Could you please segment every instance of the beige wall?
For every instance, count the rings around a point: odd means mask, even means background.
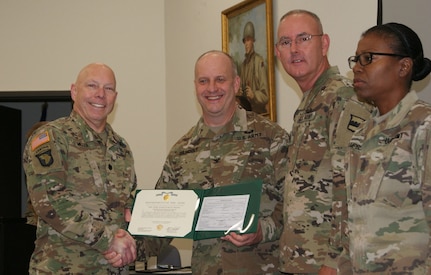
[[[239,0],[129,0],[125,1],[103,0],[81,0],[67,1],[45,0],[32,1],[16,0],[0,0],[0,91],[47,90],[67,90],[81,67],[90,62],[99,61],[107,63],[116,71],[119,91],[117,107],[109,119],[116,130],[128,140],[134,153],[140,188],[152,188],[159,175],[166,154],[175,141],[196,122],[200,114],[200,110],[195,99],[193,84],[193,68],[196,58],[205,51],[212,49],[221,49],[221,11],[236,4]],[[320,1],[312,0],[274,0],[273,20],[276,27],[280,16],[292,8],[303,8],[312,10],[321,17],[325,30],[331,37],[330,59],[332,64],[338,64],[343,73],[348,72],[347,57],[354,53],[360,33],[376,22],[376,1],[335,0]],[[278,120],[283,127],[290,130],[292,115],[298,104],[300,94],[297,87],[276,62],[276,80]],[[190,264],[190,242],[177,239],[183,258],[183,264]]]
[[[427,0],[415,0],[411,1],[399,0],[382,0],[383,5],[383,23],[392,22],[397,22],[405,24],[414,30],[420,38],[423,45],[424,55],[431,59],[431,36],[429,18],[429,12],[431,9],[431,1]],[[412,89],[417,91],[420,98],[428,102],[431,102],[431,75],[428,75],[425,79],[413,83]]]
[[[68,90],[76,75],[83,66],[91,62],[98,61],[106,63],[112,67],[116,73],[119,91],[116,109],[110,117],[110,121],[116,130],[128,140],[134,153],[140,187],[153,186],[160,173],[160,168],[166,154],[166,121],[165,36],[164,1],[152,1],[130,0],[126,1],[96,0],[59,1],[51,0],[30,1],[18,0],[0,0],[0,91],[51,90]]]

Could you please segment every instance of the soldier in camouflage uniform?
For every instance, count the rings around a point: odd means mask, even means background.
[[[351,81],[340,75],[337,67],[331,67],[326,54],[329,47],[329,36],[324,34],[320,20],[315,14],[304,10],[293,10],[282,16],[278,30],[278,42],[276,46],[276,53],[287,73],[296,80],[303,93],[303,98],[295,113],[291,137],[292,141],[289,146],[287,175],[284,194],[284,228],[280,240],[280,271],[289,274],[317,274],[320,269],[321,274],[335,274],[339,255],[342,249],[341,240],[331,237],[331,222],[339,229],[341,225],[334,223],[331,211],[333,205],[339,205],[332,192],[335,177],[342,181],[338,175],[346,147],[356,127],[370,116],[370,110],[355,97]],[[344,209],[344,215],[348,212]]]
[[[255,38],[255,32],[253,22],[247,22],[244,28],[243,35],[243,41],[245,48],[245,58],[242,63],[240,69],[240,76],[242,85],[242,93],[248,100],[251,106],[251,110],[259,114],[268,114],[267,105],[269,99],[268,94],[268,90],[267,71],[263,57],[255,52],[254,48]]]
[[[71,87],[71,96],[74,102],[71,116],[58,119],[38,128],[29,139],[24,151],[23,164],[27,178],[27,185],[32,204],[37,214],[37,237],[30,263],[30,274],[128,274],[127,265],[135,260],[136,254],[135,240],[125,231],[126,220],[130,219],[130,209],[133,203],[136,180],[132,153],[126,141],[116,133],[106,121],[108,114],[112,111],[117,94],[115,76],[108,66],[96,63],[86,66],[79,74],[76,81]]]
[[[354,74],[354,88],[359,95],[374,103],[376,107],[371,119],[353,135],[346,158],[347,162],[346,180],[348,205],[349,250],[351,270],[344,270],[342,274],[431,274],[431,141],[431,105],[420,100],[415,91],[409,91],[413,82],[424,78],[431,72],[431,61],[423,55],[422,44],[415,32],[406,26],[398,23],[389,23],[370,28],[362,36],[358,44],[356,55],[348,59]]]
[[[236,105],[235,94],[240,84],[240,79],[237,75],[234,62],[230,56],[220,51],[211,51],[204,54],[197,60],[195,68],[195,82],[196,94],[203,111],[202,119],[174,145],[167,158],[160,178],[155,188],[162,189],[206,189],[234,184],[249,179],[263,179],[263,186],[259,217],[259,225],[257,233],[239,235],[235,233],[219,238],[193,241],[192,264],[192,274],[245,274],[250,275],[277,274],[278,252],[278,239],[281,231],[282,221],[281,209],[275,209],[276,204],[282,200],[282,188],[285,172],[287,133],[275,123],[252,112],[247,111]]]

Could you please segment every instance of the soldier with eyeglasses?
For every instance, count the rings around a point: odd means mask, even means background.
[[[343,194],[333,194],[333,185],[344,184],[343,168],[340,163],[352,134],[361,123],[369,118],[371,109],[355,97],[351,81],[340,75],[338,68],[329,64],[327,55],[331,39],[324,32],[319,16],[309,11],[303,10],[292,10],[285,14],[279,22],[276,47],[276,54],[286,72],[296,81],[303,93],[302,99],[295,113],[288,153],[288,174],[285,182],[283,211],[284,217],[284,226],[280,241],[280,263],[279,270],[284,274],[336,274],[337,260],[342,249],[340,240],[331,235],[331,224],[339,226],[338,222],[343,216],[333,216],[331,209],[335,210],[337,214],[346,214],[345,206],[341,204]]]
[[[356,55],[347,59],[354,74],[353,83],[357,94],[375,105],[372,116],[353,136],[349,144],[345,160],[346,166],[346,186],[348,210],[347,230],[342,238],[345,242],[345,249],[341,258],[344,268],[341,274],[431,274],[431,149],[431,105],[419,99],[417,93],[411,89],[413,81],[422,80],[431,73],[431,60],[425,57],[421,41],[417,34],[410,28],[402,24],[393,22],[372,27],[363,33],[357,45]]]

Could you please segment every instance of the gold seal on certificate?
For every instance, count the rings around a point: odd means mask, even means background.
[[[251,233],[256,232],[262,186],[262,180],[255,180],[242,183],[202,190],[163,190],[159,189],[147,190],[138,190],[136,196],[128,231],[133,235],[138,235],[162,237],[190,238],[194,240],[221,237],[231,232],[244,233]]]

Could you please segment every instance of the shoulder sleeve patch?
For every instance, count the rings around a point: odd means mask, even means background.
[[[36,174],[44,174],[54,172],[63,169],[62,162],[61,154],[59,149],[55,145],[53,141],[51,141],[38,146],[35,150],[30,152],[31,158],[31,163]]]
[[[370,111],[365,108],[361,103],[357,103],[349,99],[345,105],[340,117],[337,128],[336,132],[336,136],[335,145],[339,147],[347,147],[351,138],[353,134],[360,126],[363,123],[369,119],[371,115]]]
[[[48,131],[45,131],[37,135],[32,139],[31,143],[31,147],[32,151],[33,151],[41,145],[42,145],[50,141],[50,137],[49,136]]]

